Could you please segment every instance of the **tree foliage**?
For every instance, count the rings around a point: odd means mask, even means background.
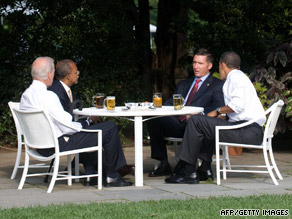
[[[285,132],[287,128],[291,130],[292,128],[292,54],[292,38],[289,39],[270,49],[267,55],[266,63],[258,66],[254,70],[251,75],[251,79],[256,81],[258,85],[259,84],[268,88],[266,92],[265,97],[270,105],[276,102],[280,99],[284,100],[285,106],[282,112],[278,124],[278,130],[283,133]]]
[[[21,94],[31,83],[30,66],[33,60],[39,56],[51,56],[57,61],[66,58],[74,60],[80,71],[80,79],[76,88],[80,96],[88,105],[91,101],[91,97],[97,92],[103,92],[108,95],[115,95],[118,103],[121,104],[128,100],[144,100],[143,86],[137,68],[140,58],[137,54],[141,47],[135,36],[134,28],[136,8],[131,0],[112,1],[92,0],[77,1],[73,0],[60,1],[38,0],[28,1],[1,1],[0,7],[5,25],[0,25],[0,60],[1,98],[0,109],[3,117],[8,111],[7,101],[19,101]],[[10,5],[9,11],[6,6]],[[12,11],[13,7],[17,10]]]
[[[292,9],[291,2],[284,0],[259,0],[255,1],[251,0],[240,1],[234,0],[225,0],[227,1],[212,0],[202,1],[196,0],[189,1],[190,6],[189,17],[189,22],[187,28],[188,42],[186,47],[194,48],[205,47],[210,49],[214,54],[217,60],[224,51],[233,50],[239,53],[243,61],[242,68],[244,72],[249,72],[253,66],[265,60],[268,49],[278,43],[288,38],[290,30],[291,20],[291,14],[287,12]]]
[[[66,0],[62,1],[50,0],[1,0],[0,5],[0,12],[4,22],[0,26],[0,79],[2,83],[0,89],[0,136],[3,137],[14,126],[11,120],[7,121],[9,117],[8,101],[19,101],[21,93],[31,84],[30,65],[37,56],[52,56],[56,61],[66,58],[72,59],[76,62],[81,73],[77,89],[80,98],[84,100],[88,106],[91,101],[91,97],[97,92],[103,92],[109,95],[115,95],[119,105],[127,101],[139,101],[150,100],[149,93],[153,84],[155,91],[163,91],[165,99],[171,94],[176,82],[193,74],[192,69],[192,60],[193,50],[202,47],[209,48],[217,60],[224,51],[233,50],[239,53],[242,58],[242,71],[249,73],[255,65],[263,67],[270,71],[268,67],[274,67],[276,74],[274,83],[280,86],[284,79],[285,90],[290,90],[291,84],[287,77],[282,78],[288,71],[277,67],[289,64],[289,54],[284,52],[266,53],[271,48],[277,48],[280,42],[286,42],[291,33],[292,4],[290,0],[246,0],[242,1],[232,0],[129,0]],[[155,68],[151,70],[151,57],[149,51],[148,29],[149,15],[146,7],[150,8],[150,15],[157,10],[157,32],[155,41],[158,50],[153,54],[152,66]],[[258,88],[263,96],[265,87],[267,87],[267,98],[272,86],[267,82],[259,81]],[[216,61],[213,70],[218,71]],[[264,66],[268,57],[269,66]]]

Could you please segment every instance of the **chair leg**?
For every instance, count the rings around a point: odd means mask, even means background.
[[[227,159],[226,155],[226,151],[228,151],[228,147],[227,146],[223,146],[222,152],[222,156],[223,170],[223,179],[226,180],[227,176],[226,167],[226,163]]]
[[[20,165],[21,156],[22,152],[22,145],[23,145],[21,141],[21,140],[18,139],[18,144],[17,155],[13,171],[10,179],[15,179],[18,169]]]
[[[181,142],[175,142],[175,158],[178,163],[179,159],[177,158],[177,154],[179,150],[179,148],[181,144]]]
[[[102,188],[102,151],[103,150],[99,149],[97,155],[98,156],[97,161],[98,161],[97,164],[98,182],[98,190],[101,190]]]
[[[220,185],[221,184],[220,177],[220,149],[218,144],[216,144],[216,173],[217,181],[217,185]]]
[[[223,148],[225,149],[226,159],[227,165],[229,170],[231,170],[231,166],[229,154],[228,149],[228,147]]]
[[[48,173],[50,173],[53,165],[54,164],[54,160],[55,159],[51,160],[50,167],[49,165]],[[46,175],[44,179],[44,183],[48,183],[49,175]]]
[[[268,151],[264,149],[263,152],[264,158],[268,172],[269,172],[270,176],[272,179],[275,185],[279,185],[275,177],[271,166],[268,158],[267,152]]]
[[[55,158],[54,165],[53,174],[49,187],[47,191],[47,193],[51,193],[52,190],[55,184],[56,179],[58,174],[59,168],[59,158],[60,160],[59,156],[56,156]]]
[[[79,154],[75,154],[75,159],[74,157],[75,163],[75,176],[79,176],[80,171],[79,170]],[[77,178],[76,177],[75,182],[79,182],[79,179]]]
[[[72,168],[71,155],[68,155],[67,158],[67,175],[69,178],[67,180],[67,184],[68,186],[72,186]]]
[[[28,154],[26,152],[25,155],[25,160],[24,167],[20,183],[19,184],[18,189],[20,190],[22,189],[25,182],[26,178],[28,172],[29,160],[30,159]]]
[[[275,171],[277,175],[280,180],[283,180],[283,178],[278,168],[274,158],[272,149],[270,146],[269,152],[270,158]]]

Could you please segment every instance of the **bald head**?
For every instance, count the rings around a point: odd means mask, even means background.
[[[55,68],[54,67],[54,61],[52,58],[48,57],[38,57],[33,63],[32,65],[31,74],[33,78],[33,79],[40,80],[46,80],[48,79],[48,75],[50,72],[54,72]]]

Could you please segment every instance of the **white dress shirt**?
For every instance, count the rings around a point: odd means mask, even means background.
[[[82,127],[80,123],[72,121],[72,116],[67,112],[63,108],[57,95],[53,91],[48,91],[46,86],[44,83],[37,80],[33,80],[32,84],[25,91],[22,95],[20,103],[20,109],[25,110],[46,110],[51,117],[54,124],[57,137],[64,135],[71,135],[77,132],[79,132]],[[66,127],[62,124],[64,124],[73,128]]]
[[[240,70],[233,70],[227,75],[227,79],[224,84],[223,89],[225,104],[229,106],[234,112],[228,114],[229,120],[232,122],[245,120],[246,121],[259,118],[256,122],[261,126],[263,126],[266,120],[263,107],[258,97],[255,89],[249,78]]]
[[[70,87],[60,80],[60,82],[64,88],[70,100]]]

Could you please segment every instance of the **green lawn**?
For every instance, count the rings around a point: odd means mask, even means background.
[[[41,218],[49,219],[50,218],[60,219],[73,218],[104,218],[126,218],[189,218],[219,218],[221,209],[253,209],[258,210],[259,216],[255,217],[245,216],[248,218],[276,218],[274,217],[263,217],[263,209],[268,209],[271,214],[278,214],[282,211],[272,211],[278,209],[283,209],[281,214],[290,214],[287,216],[278,218],[291,218],[292,208],[292,195],[261,195],[263,196],[235,197],[224,197],[216,198],[212,197],[204,199],[200,198],[184,200],[172,200],[152,201],[117,203],[96,203],[77,205],[73,204],[41,206],[26,208],[21,208],[1,209],[0,214],[0,218],[19,218],[23,219],[28,218],[32,219]],[[244,214],[249,212],[241,210],[237,213]],[[240,218],[246,218],[241,215]],[[255,213],[249,215],[256,215]]]

